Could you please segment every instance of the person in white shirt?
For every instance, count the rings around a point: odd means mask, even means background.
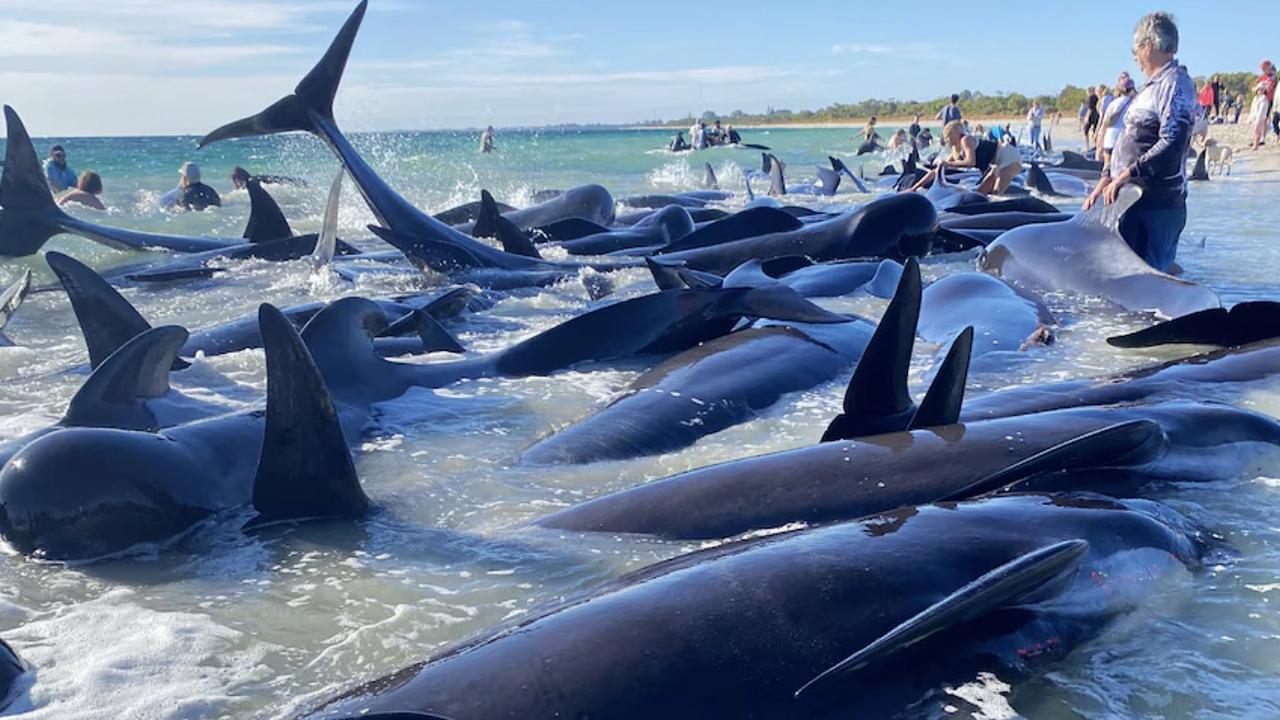
[[[1122,72],[1117,82],[1114,99],[1109,103],[1100,124],[1102,132],[1098,133],[1096,148],[1096,157],[1104,162],[1111,152],[1124,129],[1124,122],[1125,114],[1133,97],[1137,94],[1134,82],[1127,72]]]

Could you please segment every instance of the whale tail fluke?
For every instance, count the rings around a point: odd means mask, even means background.
[[[353,44],[366,10],[367,0],[361,0],[320,60],[295,88],[294,93],[281,99],[258,114],[238,120],[218,128],[203,137],[198,143],[199,148],[224,139],[256,136],[295,131],[316,132],[315,117],[332,123],[333,117],[332,106]]]
[[[528,235],[508,219],[501,215],[499,207],[492,195],[486,190],[481,190],[480,210],[473,227],[472,236],[477,238],[484,237],[496,238],[501,244],[505,252],[537,259],[543,258]]]
[[[280,207],[271,195],[263,188],[258,180],[251,178],[247,183],[246,187],[250,202],[250,213],[242,237],[251,242],[256,243],[292,237],[293,233]]]
[[[825,442],[906,429],[917,410],[906,386],[922,298],[922,284],[918,261],[913,257],[906,262],[894,296],[881,319],[858,364],[844,396],[842,413],[832,420],[822,438]]]
[[[292,323],[274,306],[263,304],[259,310],[259,322],[267,363],[267,398],[264,437],[252,494],[252,504],[258,515],[249,525],[321,518],[360,518],[368,513],[369,501],[360,485],[332,397],[310,352]]]
[[[969,369],[974,335],[974,326],[968,326],[955,338],[907,429],[934,427],[954,424],[959,421]]]
[[[46,254],[46,260],[66,290],[87,345],[91,368],[96,369],[111,355],[132,338],[150,329],[150,325],[124,297],[92,269],[67,255],[51,251]],[[174,369],[186,368],[187,363],[175,359]]]
[[[842,176],[834,170],[828,168],[816,167],[815,170],[818,177],[818,194],[825,196],[832,196],[836,194],[840,185]]]
[[[837,173],[850,179],[861,193],[868,193],[869,191],[862,179],[854,175],[843,161],[833,156],[829,156],[828,158],[833,170]]]
[[[163,396],[170,391],[169,377],[182,347],[188,338],[187,329],[177,326],[166,326],[147,330],[131,338],[97,367],[73,397],[60,424],[71,427],[105,427],[153,432],[160,429],[157,419],[142,401]]]
[[[21,306],[31,289],[32,273],[29,269],[25,269],[17,279],[0,293],[0,346],[10,346],[14,344],[2,332],[12,317]]]
[[[5,104],[4,109],[7,131],[7,143],[3,171],[0,175],[0,256],[23,256],[35,253],[49,238],[62,232],[61,222],[66,216],[53,200],[47,180],[25,126],[13,108]]]

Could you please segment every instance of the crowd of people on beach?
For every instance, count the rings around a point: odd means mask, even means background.
[[[77,204],[98,210],[107,210],[106,205],[102,202],[103,184],[101,176],[94,169],[78,173],[68,165],[66,149],[58,143],[51,147],[43,165],[46,180],[58,206]],[[202,171],[196,163],[188,161],[179,166],[179,180],[178,185],[162,195],[157,203],[159,209],[171,211],[202,211],[208,208],[221,206],[222,198],[214,188],[202,182]],[[304,184],[295,178],[273,175],[251,175],[244,167],[236,166],[230,174],[233,190],[244,190],[250,181],[280,184]]]

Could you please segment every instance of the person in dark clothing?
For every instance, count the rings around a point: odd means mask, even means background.
[[[908,136],[914,141],[921,132],[921,124],[920,126],[921,115],[917,113],[908,129]]]
[[[1086,97],[1087,113],[1085,122],[1084,133],[1086,147],[1094,145],[1093,134],[1098,127],[1100,119],[1099,106],[1099,98],[1095,91],[1091,90]]]
[[[1123,216],[1119,229],[1127,244],[1152,267],[1167,272],[1174,268],[1178,241],[1186,222],[1186,158],[1192,135],[1193,113],[1197,103],[1196,87],[1185,66],[1178,63],[1175,57],[1179,42],[1178,29],[1167,13],[1151,13],[1140,20],[1134,32],[1133,55],[1150,81],[1131,102],[1125,116],[1125,125],[1112,153],[1104,163],[1099,184],[1082,206],[1086,210],[1100,199],[1109,204],[1114,202],[1124,184],[1134,183],[1143,189],[1141,197]]]
[[[200,182],[201,177],[200,168],[195,163],[185,162],[179,169],[181,179],[177,194],[174,202],[174,206],[187,210],[201,211],[210,206],[221,206],[221,199],[217,192],[211,187]]]
[[[1221,116],[1221,106],[1223,101],[1224,85],[1220,80],[1219,76],[1215,75],[1211,79],[1211,85],[1213,96],[1213,105],[1215,118]]]

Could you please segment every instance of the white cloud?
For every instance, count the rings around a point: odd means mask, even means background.
[[[34,60],[36,66],[52,70],[67,63],[101,72],[109,67],[122,68],[139,65],[154,69],[158,63],[168,67],[207,67],[254,57],[297,53],[295,49],[278,45],[250,44],[179,45],[153,41],[142,44],[136,36],[110,29],[72,26],[11,20],[0,20],[0,58],[11,60]]]
[[[928,43],[913,42],[898,44],[836,44],[832,46],[832,54],[839,56],[860,56],[866,58],[884,58],[884,56],[892,56],[897,59],[907,58],[914,59],[933,59],[943,57],[937,47]]]

